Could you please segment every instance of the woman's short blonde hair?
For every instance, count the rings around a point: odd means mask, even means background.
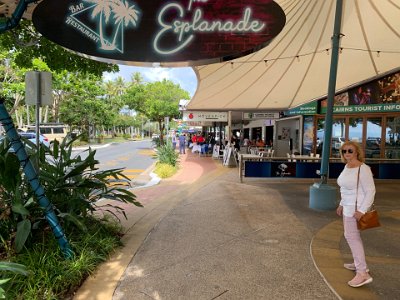
[[[341,146],[339,150],[340,152],[341,157],[341,161],[345,163],[346,161],[342,152],[343,147],[348,146],[353,146],[355,149],[357,153],[357,159],[361,162],[365,162],[364,155],[363,151],[359,143],[352,141],[345,141]]]

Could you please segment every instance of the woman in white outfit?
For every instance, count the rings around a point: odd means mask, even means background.
[[[352,287],[359,287],[372,282],[372,278],[368,272],[363,244],[359,231],[357,227],[357,222],[366,211],[368,211],[374,200],[375,192],[375,187],[372,173],[370,167],[365,164],[363,154],[359,144],[352,141],[347,141],[341,146],[340,150],[342,161],[346,163],[345,167],[337,180],[338,185],[340,186],[341,200],[336,212],[339,216],[343,216],[344,231],[344,235],[352,253],[353,259],[353,263],[344,264],[345,269],[356,271],[356,275],[348,284]],[[355,207],[357,198],[357,210]]]

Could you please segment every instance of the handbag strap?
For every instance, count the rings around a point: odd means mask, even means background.
[[[358,197],[359,181],[360,172],[361,164],[358,169],[357,180],[356,198],[355,207],[355,211],[357,211],[357,201]],[[374,202],[373,202],[369,209],[370,210],[374,209]]]
[[[360,172],[361,164],[358,169],[357,179],[357,183],[356,196],[355,207],[355,211],[357,211],[357,202],[358,196],[359,180]]]

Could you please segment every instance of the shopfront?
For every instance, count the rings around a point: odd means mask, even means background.
[[[272,145],[274,138],[274,129],[276,122],[280,116],[278,112],[245,112],[242,117],[243,123],[244,136],[254,142],[260,139],[262,139],[266,145]]]
[[[334,103],[330,158],[340,158],[339,150],[344,141],[351,140],[360,143],[364,151],[367,162],[371,167],[376,178],[400,178],[400,73],[395,73],[350,89],[335,96]],[[292,130],[296,132],[299,125],[299,139],[298,143],[301,155],[321,155],[325,131],[326,99],[321,99],[295,108],[286,112],[287,118],[281,119],[276,127],[276,140],[278,148],[276,150],[282,157],[283,152],[289,150],[292,154],[297,141],[292,135]],[[288,148],[285,142],[287,138],[294,139],[292,147]],[[297,117],[298,121],[294,123]]]
[[[334,111],[332,131],[331,150],[330,157],[340,157],[339,150],[342,143],[347,140],[352,140],[361,144],[367,159],[400,159],[400,73],[396,73],[364,84],[337,95],[334,100]],[[325,131],[324,127],[326,107],[326,100],[322,99],[296,108],[287,112],[288,116],[301,115],[303,120],[302,131],[302,154],[317,153],[321,154],[324,135]]]

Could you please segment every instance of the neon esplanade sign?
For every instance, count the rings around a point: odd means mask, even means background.
[[[176,1],[122,0],[43,0],[35,9],[32,19],[39,32],[49,39],[80,54],[102,61],[142,65],[160,63],[164,66],[195,65],[230,60],[253,52],[265,46],[282,30],[286,20],[283,10],[273,0],[234,0],[190,0]]]

